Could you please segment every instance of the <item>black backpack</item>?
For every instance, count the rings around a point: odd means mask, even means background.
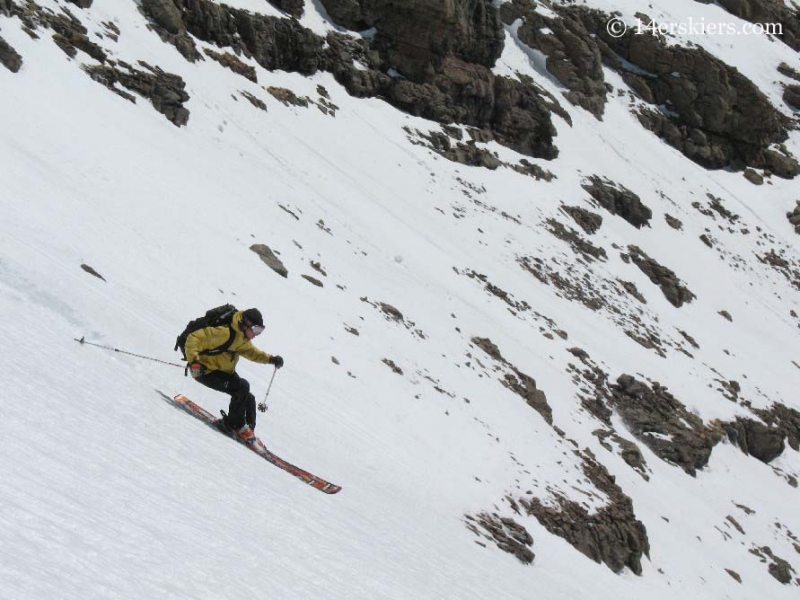
[[[235,332],[232,326],[232,317],[238,311],[232,304],[226,304],[209,310],[202,316],[189,322],[183,332],[177,337],[176,341],[175,350],[180,350],[183,356],[184,360],[188,360],[185,353],[185,346],[188,336],[195,331],[209,327],[213,327],[228,326],[230,333],[228,340],[220,346],[215,348],[202,351],[201,354],[206,355],[217,355],[227,351],[230,346],[233,342],[235,337]]]

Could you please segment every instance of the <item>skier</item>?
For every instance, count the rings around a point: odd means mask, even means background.
[[[238,311],[233,315],[230,326],[208,327],[193,332],[186,338],[185,353],[189,363],[189,372],[196,381],[214,390],[230,394],[231,398],[227,420],[223,420],[223,426],[232,430],[245,441],[252,442],[255,438],[253,431],[256,424],[256,403],[248,382],[236,373],[235,369],[240,355],[254,362],[273,365],[278,369],[282,367],[284,362],[281,356],[265,353],[254,346],[250,340],[264,332],[264,328],[262,315],[258,309],[251,308],[244,311]],[[222,346],[227,348],[223,352],[212,354],[203,353]]]

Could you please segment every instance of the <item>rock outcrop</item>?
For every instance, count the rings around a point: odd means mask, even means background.
[[[302,17],[304,10],[304,0],[268,0],[272,5],[298,19]]]
[[[603,220],[601,215],[576,206],[567,206],[565,205],[560,208],[573,219],[587,234],[591,235],[600,229]]]
[[[229,53],[218,53],[206,48],[203,52],[212,59],[219,63],[223,66],[257,84],[257,76],[255,68],[246,64],[233,54]]]
[[[600,119],[604,113],[607,91],[602,69],[602,55],[599,47],[579,17],[579,13],[572,11],[559,11],[561,16],[557,18],[547,16],[535,10],[535,4],[527,0],[512,0],[501,5],[500,10],[504,24],[511,25],[520,20],[522,21],[516,32],[520,40],[528,46],[541,52],[546,56],[545,66],[548,72],[561,82],[569,91],[564,94],[568,101],[585,109]]]
[[[187,124],[190,112],[183,105],[190,97],[185,91],[185,82],[180,76],[165,72],[157,67],[153,67],[141,61],[138,63],[148,71],[139,70],[122,61],[118,61],[115,66],[96,65],[83,67],[85,72],[94,80],[130,101],[135,102],[135,96],[126,93],[116,88],[118,84],[150,100],[154,108],[165,116],[170,122],[179,127]]]
[[[281,276],[288,279],[288,270],[280,259],[276,255],[271,248],[263,244],[254,244],[249,248],[258,255],[261,260],[274,271]]]
[[[774,108],[764,94],[740,72],[697,46],[690,47],[667,43],[663,36],[640,35],[632,28],[620,37],[611,36],[607,27],[612,17],[604,12],[582,6],[551,5],[547,17],[536,11],[533,0],[514,0],[501,5],[501,13],[506,24],[520,23],[517,31],[520,41],[546,56],[546,69],[569,90],[565,95],[570,102],[581,106],[601,118],[608,90],[600,66],[602,64],[618,72],[631,89],[649,106],[637,114],[642,124],[692,160],[709,169],[731,168],[742,171],[746,166],[765,169],[781,177],[792,178],[800,172],[800,165],[792,156],[769,149],[772,145],[786,140],[790,121]],[[786,21],[784,41],[795,40],[794,29],[800,27],[797,17],[779,0],[769,0],[769,5],[782,15],[778,20]],[[729,5],[739,4],[742,14],[757,15],[760,0],[726,0]]]
[[[531,564],[536,556],[531,549],[533,545],[533,538],[525,527],[510,518],[484,512],[475,516],[465,515],[468,522],[468,528],[476,534],[491,540],[502,550],[515,556],[524,564]],[[477,528],[478,524],[485,533],[483,533]]]
[[[631,244],[628,248],[629,252],[629,257],[654,284],[660,287],[667,300],[677,308],[680,308],[683,304],[691,302],[696,297],[680,280],[674,272],[650,257],[637,246]]]
[[[792,9],[782,0],[696,0],[704,4],[715,3],[730,13],[749,22],[770,27],[774,24],[780,25],[780,30],[776,32],[776,37],[796,51],[800,51],[800,20],[797,8]],[[765,29],[769,33],[772,29]]]
[[[590,183],[581,185],[597,202],[601,206],[614,215],[618,215],[635,227],[640,228],[646,225],[649,226],[649,222],[652,216],[652,210],[643,204],[639,196],[623,186],[618,186],[609,180],[594,176],[589,178]]]
[[[349,29],[357,30],[376,29],[371,49],[381,54],[381,61],[411,81],[424,82],[443,70],[443,62],[451,56],[463,62],[491,68],[502,53],[504,42],[504,32],[498,11],[486,0],[442,0],[434,3],[420,0],[321,0],[331,18],[338,24]]]
[[[800,200],[797,200],[794,209],[786,214],[787,218],[792,226],[794,227],[795,233],[800,234]]]
[[[639,118],[642,124],[692,160],[709,169],[731,168],[742,170],[747,166],[767,169],[782,177],[792,178],[794,169],[781,163],[787,160],[797,165],[793,158],[781,155],[768,147],[787,138],[787,120],[771,104],[764,94],[748,79],[737,70],[700,48],[668,46],[654,35],[636,35],[633,31],[620,38],[614,38],[602,29],[598,34],[616,54],[636,67],[636,72],[627,71],[620,63],[618,67],[627,83],[646,101],[657,107],[640,113]]]
[[[256,14],[206,0],[143,0],[142,8],[158,32],[191,60],[197,59],[191,36],[252,58],[266,69],[312,74],[322,69],[330,72],[355,97],[378,97],[411,114],[442,123],[463,123],[486,131],[487,141],[492,139],[521,153],[538,158],[551,159],[557,157],[551,113],[555,111],[568,118],[554,98],[530,82],[522,82],[493,74],[490,68],[502,51],[504,34],[497,10],[487,0],[449,0],[433,5],[415,0],[391,3],[386,0],[331,2],[324,3],[332,18],[347,27],[359,29],[376,28],[374,37],[358,40],[332,31],[325,39],[300,25],[296,20]]]
[[[765,463],[769,463],[783,453],[787,443],[794,451],[800,451],[800,412],[777,402],[768,409],[753,409],[754,414],[760,418],[762,422],[747,418],[738,418],[733,422],[721,424],[731,442],[739,446],[742,451]]]
[[[645,555],[649,557],[649,541],[644,524],[636,518],[631,500],[616,483],[614,478],[587,449],[584,453],[575,452],[584,459],[583,472],[594,485],[608,496],[608,504],[590,514],[585,506],[560,496],[556,498],[558,509],[544,504],[537,498],[520,500],[520,504],[551,533],[563,538],[574,547],[592,560],[606,564],[612,571],[619,572],[627,565],[637,576],[642,574],[641,558]]]
[[[21,68],[23,61],[22,57],[18,54],[14,48],[10,45],[0,36],[0,63],[2,64],[13,73],[17,73]]]
[[[767,426],[757,421],[750,419],[739,418],[734,422],[723,425],[731,442],[736,444],[747,454],[752,456],[765,463],[769,463],[783,453],[785,448],[784,435],[776,429]]]
[[[546,220],[547,230],[556,237],[568,243],[574,252],[584,258],[589,262],[595,260],[607,260],[607,254],[604,248],[596,246],[587,240],[583,239],[574,229],[565,226],[554,218]]]
[[[683,468],[686,473],[695,476],[697,471],[707,464],[713,448],[722,439],[722,433],[716,428],[706,426],[700,418],[692,413],[664,387],[654,382],[651,387],[629,375],[622,375],[617,380],[616,385],[612,385],[612,395],[610,401],[613,407],[621,416],[626,426],[634,436],[646,445],[659,457]]]
[[[105,51],[89,38],[87,28],[67,8],[63,8],[61,12],[55,12],[41,6],[30,0],[24,5],[16,4],[11,0],[0,0],[0,13],[19,18],[23,26],[23,30],[32,37],[38,37],[36,33],[41,27],[54,31],[52,39],[61,50],[71,58],[75,57],[80,50],[101,63],[105,63],[107,59]]]
[[[509,369],[500,380],[501,384],[509,389],[524,399],[530,407],[537,411],[545,420],[548,424],[553,425],[552,409],[549,405],[545,393],[541,390],[537,389],[535,380],[510,363],[503,357],[498,348],[490,339],[475,337],[470,341],[491,357]]]

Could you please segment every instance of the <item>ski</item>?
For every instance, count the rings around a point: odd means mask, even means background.
[[[223,430],[217,424],[219,419],[180,393],[173,398],[159,391],[160,395],[167,401],[202,421],[218,432],[237,441],[272,464],[296,477],[311,486],[327,494],[337,494],[342,488],[310,473],[284,460],[270,451],[259,438],[255,438],[255,442],[247,443],[234,433]]]

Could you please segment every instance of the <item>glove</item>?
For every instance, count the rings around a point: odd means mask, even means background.
[[[192,362],[189,366],[189,372],[192,377],[196,378],[202,375],[204,370],[202,365],[197,362]]]
[[[269,363],[273,365],[277,368],[275,369],[279,369],[284,365],[284,361],[281,356],[275,355],[270,358]]]

